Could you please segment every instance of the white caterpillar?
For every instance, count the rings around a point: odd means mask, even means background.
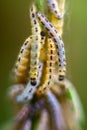
[[[66,60],[65,53],[64,44],[62,40],[57,31],[53,26],[48,20],[45,16],[38,12],[37,11],[37,16],[42,24],[44,25],[48,32],[52,37],[56,45],[58,54],[58,64],[59,68],[58,71],[59,79],[60,81],[64,80],[65,75],[66,71]]]
[[[48,4],[48,5],[51,9],[52,13],[59,19],[63,18],[62,17],[62,16],[59,9],[58,4],[59,3],[55,0],[47,0]]]
[[[52,14],[50,16],[50,20],[52,24],[56,29],[58,32],[60,36],[62,36],[63,30],[64,19],[65,7],[65,0],[47,0],[48,2],[48,4],[51,10]],[[60,19],[55,15],[59,14],[60,15]]]

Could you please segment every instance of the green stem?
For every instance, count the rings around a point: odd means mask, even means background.
[[[44,11],[44,0],[36,0],[36,2],[37,10],[41,12],[42,14]]]

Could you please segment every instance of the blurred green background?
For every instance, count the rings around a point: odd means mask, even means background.
[[[0,0],[0,125],[6,122],[6,121],[12,117],[11,107],[7,99],[7,90],[11,83],[9,76],[12,68],[16,59],[18,52],[21,46],[25,39],[29,36],[30,32],[29,10],[29,6],[32,1],[28,0],[17,0],[19,1],[13,0]],[[66,49],[68,69],[68,73],[67,74],[69,79],[74,83],[77,88],[78,93],[82,102],[85,114],[85,118],[87,115],[87,57],[87,8],[87,1],[82,0],[73,0],[69,1],[69,0],[67,2],[66,14],[65,16],[64,37],[63,35]],[[87,121],[85,121],[85,124],[83,130],[87,130]]]

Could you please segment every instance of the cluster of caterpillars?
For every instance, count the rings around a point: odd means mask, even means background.
[[[32,36],[29,37],[24,43],[19,54],[18,59],[16,63],[16,67],[14,69],[14,76],[18,85],[20,83],[28,82],[28,84],[23,93],[19,98],[18,96],[18,101],[23,99],[23,97],[26,99],[28,99],[28,95],[32,95],[31,94],[34,88],[35,89],[37,86],[37,92],[42,93],[44,93],[44,90],[48,89],[52,81],[55,74],[55,71],[59,71],[57,72],[58,82],[63,82],[65,78],[66,72],[66,60],[65,53],[64,44],[62,40],[62,37],[58,31],[52,24],[53,23],[49,22],[47,18],[39,12],[37,12],[36,7],[34,4],[30,10],[30,14],[32,30]],[[54,17],[56,17],[56,21],[59,21],[60,23],[63,18],[61,11],[60,13],[59,10],[59,9],[55,0],[53,1],[47,0],[48,4],[53,14],[52,15],[54,14]],[[39,65],[41,61],[44,67],[44,71],[43,68],[41,73],[39,69]],[[42,83],[40,82],[40,78],[42,78],[44,82]],[[41,74],[42,73],[39,79],[38,77],[40,72]],[[43,25],[43,27],[41,27],[40,23],[44,24]],[[45,77],[43,78],[44,73],[45,73]],[[62,30],[62,26],[60,27],[61,29],[59,30]],[[40,85],[38,87],[38,81]],[[55,70],[56,66],[58,68]],[[61,14],[61,17],[58,16]],[[46,33],[48,33],[47,37],[46,34]],[[32,90],[31,89],[32,87]]]
[[[15,125],[13,129],[17,129],[30,130],[68,130],[78,129],[79,130],[79,125],[78,120],[82,118],[78,112],[78,104],[77,107],[73,96],[72,87],[73,86],[66,78],[66,60],[64,44],[62,38],[63,29],[65,4],[65,0],[36,0],[36,1],[32,6],[30,10],[30,16],[32,31],[31,29],[32,35],[27,38],[21,48],[15,65],[13,70],[13,74],[15,82],[16,85],[12,86],[10,90],[9,94],[12,100],[16,102],[18,106],[21,102],[24,106],[15,119]],[[44,3],[47,7],[45,12],[45,8],[41,13],[38,9],[39,6],[44,7],[41,3],[43,4]],[[33,128],[34,125],[33,120],[34,117],[39,120],[37,124],[37,128]],[[50,9],[49,13],[46,13],[46,12],[48,8]],[[46,4],[47,1],[47,6]]]

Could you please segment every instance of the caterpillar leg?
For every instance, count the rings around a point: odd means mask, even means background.
[[[59,81],[63,81],[65,77],[66,71],[66,60],[65,53],[64,44],[60,36],[59,35],[59,34],[52,24],[51,24],[45,16],[38,12],[37,11],[37,16],[40,21],[44,26],[47,30],[49,34],[50,34],[54,41],[56,45],[58,56],[58,72],[59,78],[58,76],[59,80]]]

